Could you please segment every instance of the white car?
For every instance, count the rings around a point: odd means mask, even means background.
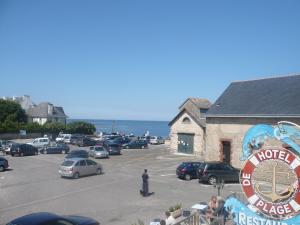
[[[50,142],[49,138],[46,137],[42,138],[37,138],[32,141],[32,142],[26,144],[28,144],[38,148],[39,150],[39,148],[43,148],[49,145],[50,143]]]
[[[151,136],[150,140],[150,144],[164,144],[165,142],[165,141],[162,137],[158,136]]]
[[[59,134],[57,138],[56,137],[55,141],[58,142],[70,143],[71,138],[71,134]]]

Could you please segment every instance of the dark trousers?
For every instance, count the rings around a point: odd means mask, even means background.
[[[143,182],[142,192],[143,196],[148,196],[149,192],[149,187],[148,182]]]

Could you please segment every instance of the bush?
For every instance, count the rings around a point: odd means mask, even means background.
[[[57,135],[59,134],[59,132],[67,130],[66,129],[66,125],[62,123],[54,122],[48,122],[43,125],[43,133],[49,133]]]
[[[75,133],[88,134],[92,134],[96,131],[96,127],[93,124],[82,121],[76,121],[78,122],[74,122],[67,124],[66,128],[66,132],[69,133]]]

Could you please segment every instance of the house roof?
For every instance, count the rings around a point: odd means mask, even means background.
[[[27,110],[27,114],[31,117],[38,117],[42,118],[53,117],[66,117],[66,116],[62,107],[53,106],[51,103],[45,102],[43,103],[41,103],[35,106],[30,108]],[[53,108],[52,113],[49,114],[48,111],[48,107],[50,104]]]
[[[300,75],[294,75],[292,76],[288,76],[245,81],[232,82],[223,93],[216,101],[207,112],[206,117],[300,117],[300,106],[299,102],[300,96]]]
[[[200,111],[200,109],[207,109],[209,108],[211,104],[209,101],[209,100],[201,98],[189,98],[185,100],[183,104],[181,104],[179,108],[180,112],[175,116],[175,118],[170,121],[169,126],[173,126],[171,125],[180,118],[185,112],[199,125],[203,127],[205,127],[205,118],[201,118]]]

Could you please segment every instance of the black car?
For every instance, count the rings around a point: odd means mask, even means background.
[[[78,138],[77,141],[77,145],[81,147],[88,146],[92,146],[96,145],[97,141],[93,139],[86,137],[82,137],[84,138]]]
[[[198,178],[197,172],[198,168],[202,165],[202,162],[183,162],[177,167],[176,172],[177,177],[182,179],[189,180]]]
[[[4,170],[7,169],[9,167],[8,162],[8,160],[6,158],[2,157],[0,157],[0,172],[6,171]]]
[[[207,182],[210,184],[214,184],[217,182],[238,182],[239,180],[240,170],[231,166],[232,165],[222,162],[205,162],[199,167],[198,171],[198,175],[199,183],[202,182]]]
[[[104,149],[111,155],[120,155],[121,153],[122,146],[113,142],[114,141],[105,141],[103,144]]]
[[[22,156],[37,155],[38,153],[38,149],[35,147],[31,145],[27,144],[12,144],[11,149],[10,147],[10,152],[11,156],[13,156],[17,155]]]
[[[111,139],[111,141],[117,144],[122,145],[129,143],[131,140],[130,138],[126,137],[118,136],[120,137],[117,137],[113,139]]]
[[[41,153],[46,154],[64,154],[69,153],[70,148],[69,148],[67,144],[63,143],[57,143],[50,145],[51,146],[45,148],[40,151]]]
[[[40,213],[35,213],[23,216],[16,219],[15,219],[7,224],[8,225],[60,225],[98,225],[101,224],[97,221],[91,218],[80,216],[70,215],[72,216],[60,216],[52,213],[44,212],[38,212]]]
[[[89,156],[88,152],[84,150],[74,150],[70,152],[69,153],[65,158],[67,159],[72,158],[88,158]]]
[[[141,149],[148,148],[148,144],[146,140],[133,140],[127,144],[125,144],[124,143],[123,148],[130,149]]]
[[[70,144],[75,145],[77,144],[77,140],[86,137],[84,135],[80,134],[72,134],[70,140]]]

